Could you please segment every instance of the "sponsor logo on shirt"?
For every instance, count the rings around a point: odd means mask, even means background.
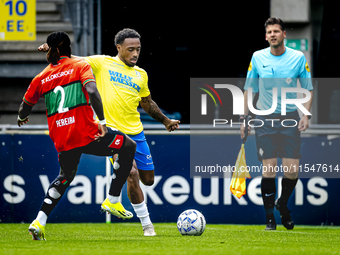
[[[110,70],[109,71],[110,77],[111,77],[110,81],[111,81],[122,84],[134,89],[140,93],[141,87],[137,85],[137,84],[132,81],[133,77],[126,75],[125,75],[121,73]]]
[[[43,84],[47,82],[51,81],[57,78],[58,78],[72,74],[74,70],[72,69],[65,71],[54,74],[53,74],[50,76],[46,78],[41,80],[41,84]]]

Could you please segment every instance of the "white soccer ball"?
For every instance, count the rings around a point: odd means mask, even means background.
[[[204,232],[206,224],[205,218],[202,213],[194,209],[190,209],[181,213],[178,218],[177,223],[177,227],[179,231],[182,235],[194,235],[198,236],[202,234]]]

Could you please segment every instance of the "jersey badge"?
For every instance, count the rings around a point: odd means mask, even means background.
[[[115,149],[120,149],[122,147],[124,139],[124,136],[117,134],[114,139],[113,139],[111,143],[108,147]]]
[[[135,71],[137,78],[140,78],[141,76],[140,72],[136,70]]]
[[[252,69],[252,62],[250,62],[248,69],[248,71],[251,71]]]

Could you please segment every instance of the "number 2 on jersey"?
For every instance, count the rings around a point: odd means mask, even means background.
[[[56,95],[58,91],[59,91],[61,95],[61,99],[59,103],[58,109],[58,113],[63,113],[69,111],[69,108],[68,107],[64,108],[63,105],[64,107],[65,97],[65,92],[63,88],[64,87],[58,86],[53,90],[53,91]]]

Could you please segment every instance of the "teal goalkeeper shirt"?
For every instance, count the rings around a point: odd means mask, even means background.
[[[267,110],[271,108],[273,100],[273,88],[277,87],[278,103],[274,114],[281,112],[281,87],[297,87],[297,81],[299,80],[302,89],[313,90],[310,71],[304,55],[302,52],[286,47],[285,51],[282,55],[278,56],[273,55],[270,51],[270,47],[254,52],[248,69],[246,82],[243,90],[249,90],[250,86],[252,88],[252,92],[256,93],[259,92],[259,98],[256,107],[260,110]],[[294,104],[288,104],[286,111],[291,112],[297,110],[297,106]],[[293,99],[297,98],[296,93],[286,93],[286,99]]]

